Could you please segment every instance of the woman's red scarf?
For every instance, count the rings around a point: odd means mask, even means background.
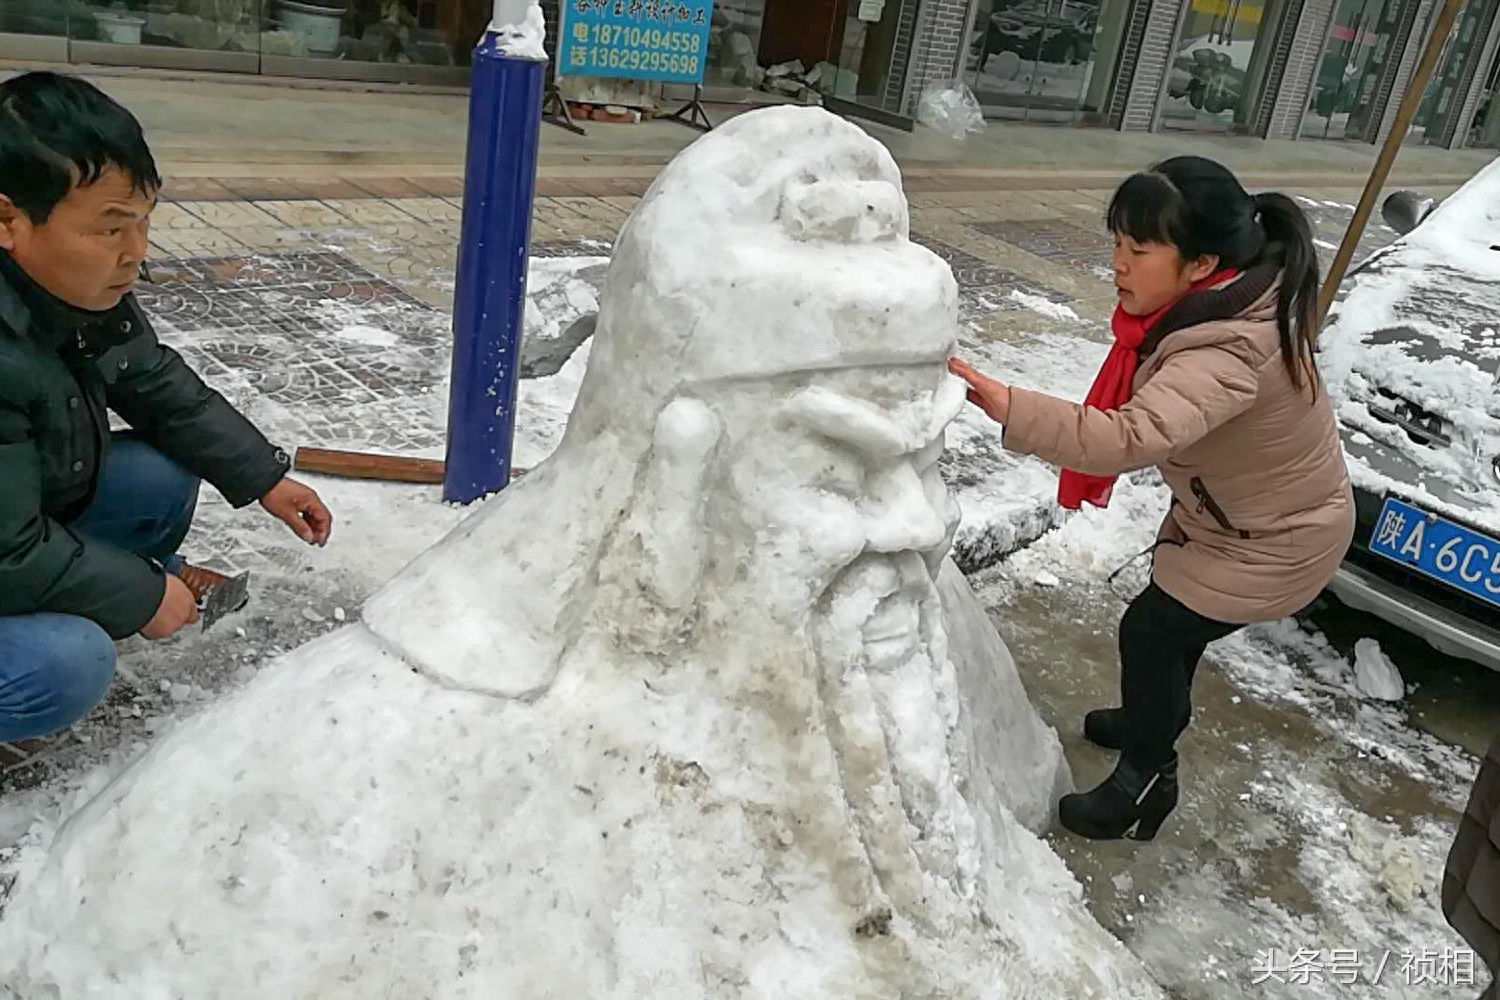
[[[1172,301],[1151,315],[1143,317],[1129,315],[1118,305],[1111,321],[1114,342],[1083,404],[1104,411],[1117,410],[1131,398],[1139,360],[1138,352],[1154,325],[1183,298],[1238,276],[1238,270],[1225,268],[1193,284],[1181,298]],[[1107,507],[1117,476],[1096,476],[1065,469],[1060,476],[1058,502],[1062,507],[1077,510],[1084,501],[1101,508]]]

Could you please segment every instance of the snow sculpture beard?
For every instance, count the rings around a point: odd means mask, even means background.
[[[830,887],[847,908],[882,927],[896,914],[924,924],[931,876],[954,881],[958,896],[971,893],[979,853],[970,811],[956,791],[948,742],[958,722],[958,699],[935,579],[958,523],[958,510],[937,470],[944,429],[964,398],[937,361],[919,365],[796,373],[713,385],[713,403],[682,395],[661,411],[650,463],[614,543],[600,561],[600,587],[590,618],[611,625],[609,671],[635,661],[649,690],[763,709],[782,729],[747,745],[785,746],[791,759],[822,759],[847,805],[830,799],[801,812],[805,822],[828,824],[818,839],[842,855]]]

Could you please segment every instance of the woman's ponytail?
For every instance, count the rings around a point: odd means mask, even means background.
[[[1317,375],[1313,355],[1318,332],[1319,265],[1311,227],[1303,211],[1294,201],[1282,194],[1272,192],[1256,195],[1254,201],[1260,224],[1268,243],[1280,251],[1284,265],[1277,306],[1277,321],[1284,362],[1294,385],[1301,390],[1305,377],[1311,379],[1316,393]]]

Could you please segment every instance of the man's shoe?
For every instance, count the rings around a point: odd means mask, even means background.
[[[1067,829],[1080,836],[1097,840],[1115,840],[1125,838],[1148,842],[1153,839],[1178,802],[1177,760],[1175,756],[1168,762],[1155,770],[1143,771],[1122,758],[1109,778],[1089,793],[1065,795],[1059,803],[1059,821]]]
[[[1085,715],[1083,731],[1086,739],[1102,748],[1113,751],[1120,751],[1123,747],[1123,741],[1125,721],[1123,708],[1110,708],[1091,711]]]
[[[228,576],[213,570],[188,564],[184,562],[176,574],[193,594],[197,603],[201,608],[210,593],[229,580]],[[248,594],[234,607],[226,610],[226,614],[242,609],[248,601]]]

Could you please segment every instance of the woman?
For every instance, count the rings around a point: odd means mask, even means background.
[[[1123,753],[1113,774],[1094,790],[1062,798],[1059,819],[1070,831],[1094,839],[1152,839],[1178,799],[1176,742],[1190,720],[1190,682],[1207,645],[1253,623],[1278,619],[1304,608],[1330,583],[1352,539],[1355,509],[1332,407],[1312,360],[1317,329],[1318,266],[1309,223],[1294,202],[1280,194],[1249,195],[1225,167],[1204,158],[1180,156],[1129,178],[1114,195],[1106,217],[1115,241],[1113,264],[1119,302],[1112,321],[1115,343],[1084,405],[999,383],[955,358],[949,367],[970,385],[969,399],[1004,426],[1004,447],[1063,466],[1058,502],[1075,510],[1083,501],[1105,507],[1118,474],[1156,465],[1172,491],[1172,502],[1158,536],[1151,583],[1126,611],[1119,628],[1122,707],[1089,712],[1083,728],[1088,740]]]

